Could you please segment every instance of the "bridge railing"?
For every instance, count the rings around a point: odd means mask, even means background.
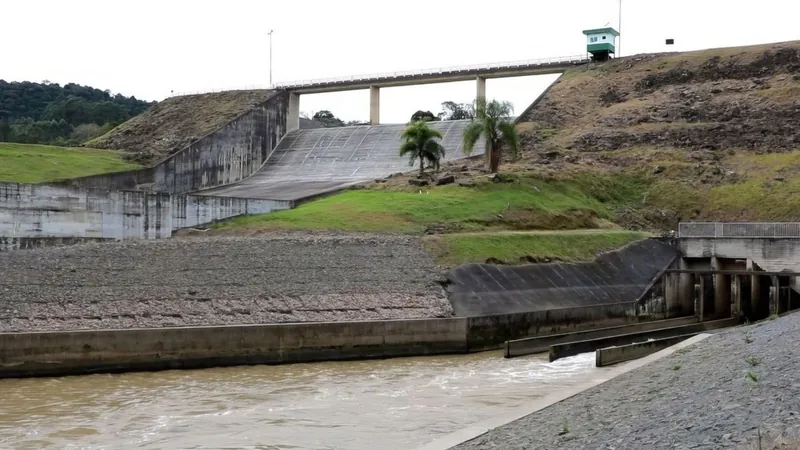
[[[277,82],[270,85],[257,85],[179,92],[170,93],[169,97],[212,93],[229,91],[289,88],[295,88],[314,85],[353,82],[372,80],[389,79],[406,77],[443,74],[458,72],[481,71],[504,69],[510,69],[520,67],[532,67],[540,65],[578,63],[590,61],[586,54],[545,58],[483,64],[441,67],[418,70],[387,72],[330,78],[311,79],[283,82]]]
[[[679,224],[678,237],[698,238],[800,238],[800,222],[682,222]]]
[[[588,57],[583,54],[569,56],[505,62],[471,65],[442,67],[419,70],[387,72],[331,78],[310,79],[286,82],[273,83],[273,88],[286,88],[307,86],[312,85],[342,83],[347,82],[397,78],[415,76],[432,75],[459,72],[505,69],[520,67],[528,67],[540,65],[575,63],[588,61]]]

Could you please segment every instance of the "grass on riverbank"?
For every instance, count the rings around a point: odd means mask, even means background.
[[[119,154],[104,150],[10,143],[0,143],[0,182],[35,183],[54,181],[60,179],[78,177],[137,168],[137,165],[124,161]]]
[[[424,246],[438,264],[446,266],[453,266],[466,263],[485,262],[491,258],[495,262],[514,264],[529,262],[563,261],[568,262],[582,262],[594,260],[597,254],[617,249],[635,241],[650,237],[649,233],[620,230],[570,230],[572,231],[504,232],[485,234],[466,233],[426,236],[423,240]]]
[[[631,178],[597,175],[578,182],[569,182],[510,176],[502,183],[483,182],[474,187],[450,186],[418,188],[371,189],[351,190],[301,205],[295,209],[268,214],[239,217],[216,225],[216,231],[248,233],[288,229],[415,233],[419,233],[432,226],[449,231],[560,229],[600,228],[611,218],[614,204],[627,201],[637,193],[636,180]]]

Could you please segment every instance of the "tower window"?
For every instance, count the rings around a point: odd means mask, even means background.
[[[606,40],[606,36],[605,35],[601,37],[603,38],[601,39]]]

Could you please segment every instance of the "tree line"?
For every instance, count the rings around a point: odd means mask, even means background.
[[[123,122],[143,112],[155,103],[121,95],[86,86],[70,83],[63,86],[46,81],[41,83],[29,82],[8,82],[0,79],[0,142],[11,142],[60,145],[77,145],[103,134]]]

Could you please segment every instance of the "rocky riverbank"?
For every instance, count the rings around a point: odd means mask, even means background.
[[[800,313],[781,318],[724,331],[639,369],[627,373],[557,404],[496,429],[454,448],[458,450],[499,449],[507,450],[520,449],[747,449],[800,448],[800,358],[797,353],[797,343],[800,338]]]
[[[186,238],[161,241],[131,241],[112,243],[89,243],[66,247],[0,253],[0,265],[3,269],[0,285],[0,331],[61,330],[356,320],[402,319],[452,316],[452,308],[443,291],[444,276],[425,252],[416,238],[403,236],[347,235],[314,233],[254,237]]]

